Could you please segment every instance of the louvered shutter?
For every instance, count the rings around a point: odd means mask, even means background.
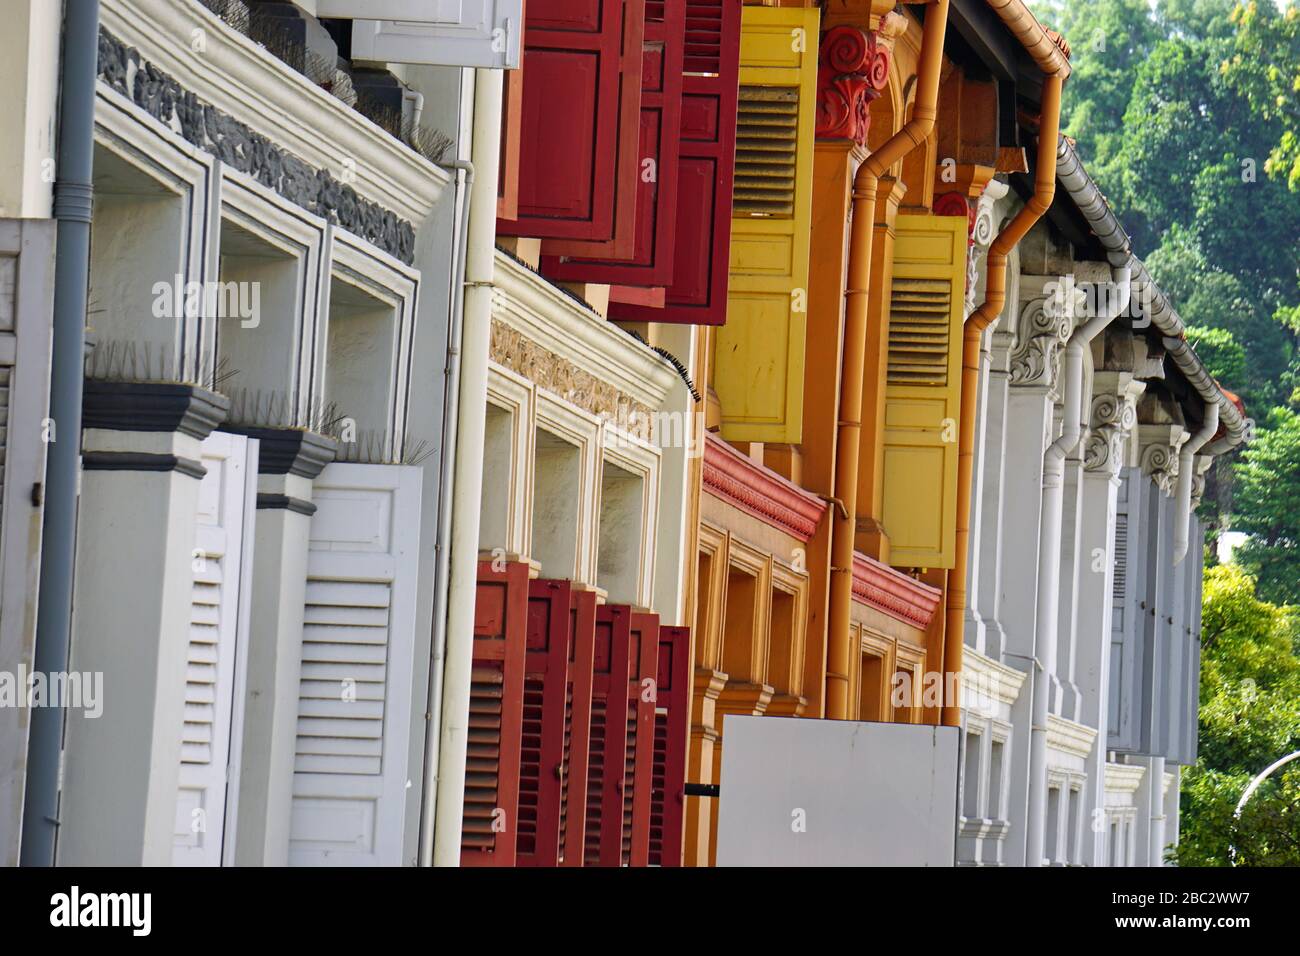
[[[569,639],[569,661],[566,699],[564,764],[562,770],[560,835],[561,863],[565,866],[583,866],[592,712],[593,660],[596,638],[597,594],[592,591],[571,591]]]
[[[662,626],[659,633],[656,699],[654,711],[654,735],[648,864],[652,866],[680,866],[682,862],[684,795],[689,726],[690,684],[690,629],[678,626]]]
[[[245,656],[249,609],[248,588],[256,506],[257,441],[216,431],[201,443],[201,461],[207,471],[200,484],[196,528],[184,717],[172,864],[180,866],[221,866],[227,811],[227,787],[236,699],[237,660]]]
[[[318,509],[311,519],[302,648],[289,855],[290,865],[399,865],[402,859],[414,651],[421,469],[407,466],[332,463],[313,482],[313,501]]]
[[[635,248],[627,262],[555,256],[555,243],[543,243],[543,270],[550,278],[565,281],[644,286],[665,286],[672,280],[674,227],[677,203],[677,174],[681,117],[683,50],[685,31],[685,0],[654,0],[647,4],[643,56],[635,227]]]
[[[655,715],[657,694],[659,623],[657,614],[634,611],[630,636],[626,755],[623,794],[622,864],[630,866],[646,866],[648,861],[650,818],[652,797]]]
[[[523,67],[525,75],[521,115],[517,219],[498,221],[498,234],[591,243],[584,247],[559,246],[558,253],[625,258],[633,253],[638,159],[641,50],[644,32],[645,0],[529,0],[526,8]]]
[[[622,854],[623,796],[627,730],[627,682],[630,674],[629,649],[631,626],[631,609],[623,605],[604,605],[597,609],[593,663],[593,675],[584,850],[584,865],[619,866]]]
[[[813,9],[746,7],[743,13],[736,154],[732,212],[728,320],[717,335],[712,382],[721,402],[723,437],[738,442],[798,443],[801,439],[811,212],[811,195],[819,10]]]
[[[727,315],[727,286],[731,239],[730,224],[735,146],[741,11],[741,0],[686,0],[683,98],[682,102],[672,274],[662,307],[611,301],[609,315],[617,320],[723,325]]]
[[[318,0],[318,17],[369,17],[375,19],[357,20],[353,24],[352,59],[367,61],[507,69],[519,67],[524,0],[327,0]],[[347,8],[351,13],[327,12]]]
[[[530,582],[523,691],[523,707],[516,865],[523,866],[557,866],[560,858],[560,830],[567,728],[570,721],[568,668],[572,594],[570,582],[557,580],[538,580]]]
[[[494,570],[494,561],[480,561],[475,611],[475,628],[468,724],[468,742],[462,832],[461,866],[514,866],[516,858],[524,706],[523,702],[530,568],[525,562],[506,562],[500,570]]]
[[[35,636],[36,598],[42,545],[42,511],[32,489],[45,478],[46,446],[43,423],[48,413],[50,356],[50,304],[53,291],[55,227],[53,221],[0,221],[0,672],[11,674],[31,668]],[[28,710],[16,707],[0,707],[0,866],[17,865],[26,769]]]
[[[954,563],[963,312],[967,223],[966,217],[898,215],[890,293],[883,470],[883,520],[890,539],[891,564],[949,569]]]

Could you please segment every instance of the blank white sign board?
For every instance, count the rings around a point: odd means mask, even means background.
[[[954,865],[958,774],[958,728],[898,724],[728,715],[724,718],[717,852],[719,866],[950,866]]]

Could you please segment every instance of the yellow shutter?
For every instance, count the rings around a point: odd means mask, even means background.
[[[717,333],[712,382],[721,402],[723,436],[732,441],[798,443],[801,439],[810,230],[819,11],[814,9],[744,7],[742,18],[740,83],[727,322]]]
[[[883,520],[890,539],[890,560],[893,565],[951,568],[954,562],[963,310],[967,224],[965,217],[897,216],[890,298],[884,449],[884,493]]]

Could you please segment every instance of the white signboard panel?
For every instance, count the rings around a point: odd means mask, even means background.
[[[334,0],[328,6],[366,8],[347,15],[368,18],[355,20],[353,26],[352,59],[383,62],[511,69],[519,68],[522,31],[522,0],[426,0],[421,4],[391,0],[360,5]],[[397,10],[419,5],[419,12],[402,13]]]
[[[950,727],[729,715],[724,719],[717,855],[719,866],[953,866],[957,805],[959,729]]]

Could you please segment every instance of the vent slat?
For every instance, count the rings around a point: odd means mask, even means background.
[[[946,387],[948,381],[950,350],[953,346],[951,329],[953,296],[951,282],[944,280],[904,277],[894,277],[891,289],[890,318],[887,365],[887,382],[897,385]]]
[[[785,219],[794,218],[798,157],[799,91],[793,88],[742,86],[739,92],[733,199],[733,215]]]

